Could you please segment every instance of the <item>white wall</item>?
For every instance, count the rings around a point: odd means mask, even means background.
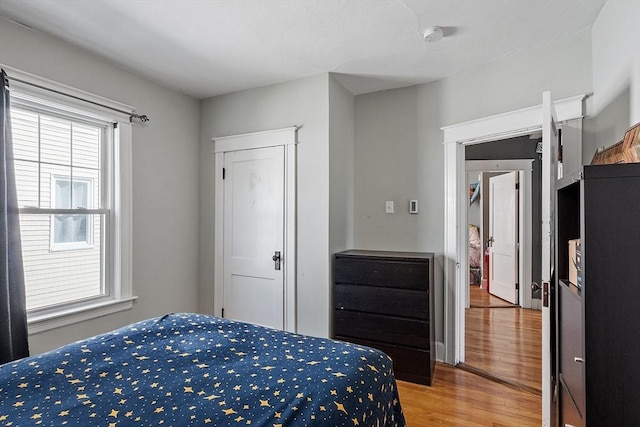
[[[365,249],[384,249],[434,252],[436,256],[435,282],[436,314],[436,340],[443,343],[443,247],[444,153],[441,127],[508,111],[540,104],[543,90],[551,90],[554,100],[592,91],[590,31],[584,31],[562,40],[555,41],[434,83],[358,96],[355,100],[355,246]],[[421,212],[417,215],[409,215],[404,207],[409,199],[419,199]],[[384,213],[384,200],[394,200],[399,208],[392,216]]]
[[[585,122],[585,145],[583,151],[583,158],[585,163],[589,164],[597,147],[609,146],[621,140],[629,127],[640,122],[640,49],[640,1],[610,0],[603,7],[592,28],[593,106],[590,112],[590,119]]]
[[[195,311],[197,304],[198,194],[198,141],[199,105],[196,100],[135,75],[93,55],[59,40],[0,18],[0,63],[27,72],[136,107],[138,112],[149,115],[151,121],[146,124],[133,126],[133,293],[139,297],[132,310],[30,336],[31,353],[35,354],[67,343],[113,329],[136,321],[170,312]]]
[[[298,133],[297,184],[298,188],[297,211],[297,312],[298,332],[311,335],[329,336],[330,259],[329,249],[329,75],[322,75],[206,99],[201,102],[200,179],[201,193],[200,227],[201,232],[200,251],[200,264],[199,311],[213,313],[213,261],[214,221],[214,188],[213,137],[282,128],[297,125],[301,127]]]

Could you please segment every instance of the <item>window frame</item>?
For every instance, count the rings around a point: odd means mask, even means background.
[[[35,110],[47,114],[59,114],[79,120],[108,122],[105,139],[113,141],[105,149],[105,174],[101,177],[105,180],[105,209],[66,209],[63,213],[104,213],[105,229],[110,231],[104,235],[104,296],[28,311],[27,316],[29,333],[32,334],[125,310],[131,309],[135,300],[132,283],[132,145],[132,124],[127,114],[111,110],[112,108],[133,113],[133,107],[2,65],[11,77],[10,84],[11,105],[16,108]],[[39,213],[44,215],[48,209],[22,207],[19,214]],[[60,213],[59,209],[49,210],[49,214]]]

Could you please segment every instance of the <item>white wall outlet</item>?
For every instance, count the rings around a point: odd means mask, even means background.
[[[417,214],[418,212],[418,200],[410,200],[409,203],[409,213],[412,214]]]
[[[392,201],[386,201],[385,208],[385,212],[388,214],[393,214],[394,212],[394,202]]]

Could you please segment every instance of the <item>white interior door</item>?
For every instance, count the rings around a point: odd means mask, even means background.
[[[554,187],[558,174],[561,169],[557,157],[559,140],[556,124],[556,115],[550,92],[544,92],[542,107],[542,179],[541,222],[542,234],[541,238],[542,248],[542,270],[541,279],[543,284],[542,327],[542,400],[543,426],[551,426],[551,419],[553,400],[553,374],[551,370],[551,361],[554,356],[551,341],[551,317],[555,313],[550,294],[551,290],[551,280],[553,268],[554,252],[553,246],[554,232],[552,227],[554,211]]]
[[[513,304],[518,304],[518,290],[516,285],[518,278],[518,247],[517,243],[518,233],[518,201],[516,185],[518,175],[516,171],[489,178],[489,227],[491,246],[489,274],[490,272],[490,293]]]
[[[223,301],[224,317],[254,323],[279,329],[284,329],[284,278],[283,274],[284,222],[285,189],[284,182],[284,146],[227,152],[224,156],[224,260]]]

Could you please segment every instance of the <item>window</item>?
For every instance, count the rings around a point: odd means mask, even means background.
[[[128,200],[130,192],[130,124],[98,107],[25,85],[11,84],[11,123],[20,218],[28,316],[30,332],[44,330],[131,307],[133,298],[130,277],[130,204]]]
[[[93,247],[92,233],[93,215],[63,214],[57,215],[52,215],[51,234],[51,246],[52,250],[70,250]],[[52,187],[53,193],[54,208],[67,209],[72,207],[88,209],[92,206],[90,193],[92,188],[91,180],[87,179],[55,176],[54,174]]]

